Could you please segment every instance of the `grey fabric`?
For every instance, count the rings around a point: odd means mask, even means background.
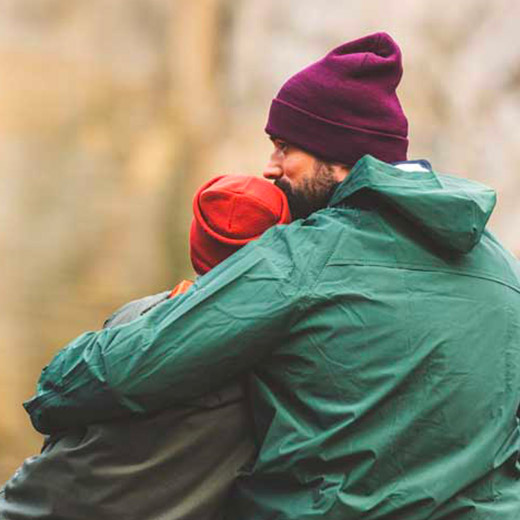
[[[131,321],[146,313],[161,303],[167,300],[170,293],[170,291],[165,291],[154,295],[148,296],[129,302],[113,313],[104,323],[103,328],[114,327]]]
[[[94,425],[59,437],[47,438],[41,454],[26,460],[4,487],[0,496],[0,519],[5,520],[182,520],[217,520],[221,518],[222,504],[239,470],[253,455],[253,444],[241,385],[237,383],[182,407],[176,407],[153,416]],[[117,326],[133,319],[165,300],[170,292],[165,292],[127,304],[109,318],[104,326]]]

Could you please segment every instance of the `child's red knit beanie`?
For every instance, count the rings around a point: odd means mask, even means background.
[[[196,193],[193,202],[194,215],[190,232],[190,254],[193,267],[198,274],[204,274],[244,245],[257,238],[273,225],[290,223],[291,219],[288,203],[285,194],[273,184],[259,177],[239,175],[227,175],[217,177],[204,184]]]

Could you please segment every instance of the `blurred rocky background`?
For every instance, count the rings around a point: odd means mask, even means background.
[[[520,3],[516,0],[387,0],[383,1],[309,0],[0,0],[0,483],[29,455],[38,451],[42,439],[33,431],[20,403],[31,395],[41,368],[56,350],[84,330],[98,328],[107,314],[127,300],[165,289],[191,273],[187,253],[187,236],[192,192],[202,181],[218,173],[259,173],[271,148],[262,130],[270,100],[285,78],[340,43],[379,29],[389,31],[403,47],[405,72],[399,95],[410,120],[411,158],[429,157],[437,170],[472,177],[494,186],[499,194],[499,204],[490,226],[514,252],[520,252],[520,174],[520,41],[518,34]]]

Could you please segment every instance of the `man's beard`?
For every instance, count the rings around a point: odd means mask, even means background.
[[[301,186],[295,189],[286,180],[278,180],[273,183],[284,192],[288,200],[292,218],[294,220],[302,218],[306,218],[314,212],[327,206],[330,199],[339,184],[335,179],[333,169],[330,164],[316,160],[312,174],[302,179]]]

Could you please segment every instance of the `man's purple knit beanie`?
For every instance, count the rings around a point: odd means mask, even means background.
[[[346,43],[334,49],[323,58],[294,75],[284,84],[272,102],[265,131],[272,136],[282,139],[318,157],[352,167],[364,154],[370,154],[383,161],[390,162],[406,160],[408,141],[407,137],[408,123],[396,94],[396,88],[402,76],[401,52],[395,41],[388,34],[380,32]]]

